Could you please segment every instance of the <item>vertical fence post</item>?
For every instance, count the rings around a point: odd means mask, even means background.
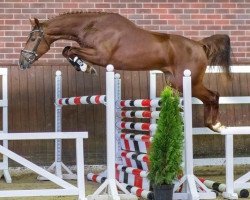
[[[115,112],[116,114],[118,110],[119,109],[117,104],[116,106],[116,103],[119,103],[121,100],[121,83],[120,74],[115,74],[115,86],[114,84],[115,88]],[[116,145],[116,162],[117,164],[121,164],[122,163],[121,154],[121,145],[119,131],[118,127],[115,126],[115,135],[116,143],[115,141]],[[121,119],[117,117],[117,115],[115,116],[116,122],[119,120]]]
[[[152,71],[151,70],[149,76],[150,80],[149,78],[150,85],[150,89],[149,93],[150,99],[155,99],[156,97],[156,73],[155,73]],[[150,121],[151,124],[155,124],[156,123],[156,119],[151,118]],[[150,108],[151,111],[155,111],[157,109],[153,107]]]
[[[3,121],[2,127],[3,125],[3,133],[8,133],[8,72],[7,68],[1,69],[2,71],[2,96],[3,110],[2,123]],[[11,183],[12,181],[9,171],[8,158],[6,155],[3,155],[3,164],[4,168],[3,171],[5,180],[7,183]],[[3,140],[3,146],[8,149],[8,142],[7,140]]]
[[[115,97],[114,86],[114,74],[113,69],[114,69],[112,65],[108,65],[107,67],[106,80],[106,111],[107,109],[106,116],[106,120],[107,136],[106,141],[107,139],[107,178],[110,179],[115,179],[115,130],[115,100],[114,95]]]
[[[226,134],[225,137],[225,145],[226,169],[226,191],[222,194],[224,198],[233,199],[238,199],[238,197],[237,193],[234,193],[234,163],[233,159],[234,153],[233,136],[233,134]]]
[[[185,70],[184,72],[183,85],[183,89],[184,109],[184,122],[185,142],[185,163],[186,175],[193,175],[193,140],[192,142],[193,137],[192,130],[192,107],[191,80],[191,73],[189,70]],[[189,165],[190,162],[192,165]]]
[[[185,145],[185,174],[187,178],[187,181],[185,185],[186,192],[190,195],[189,199],[195,200],[199,199],[199,194],[198,194],[194,178],[193,169],[193,147],[192,118],[192,98],[191,77],[191,72],[190,70],[186,70],[184,71],[183,84],[183,89],[184,109],[184,129],[185,137],[184,135]]]
[[[127,199],[134,198],[134,195],[130,195],[130,194],[124,186],[116,180],[116,170],[115,166],[116,156],[115,131],[115,84],[114,69],[113,65],[108,65],[107,67],[106,78],[106,138],[107,144],[106,142],[107,148],[107,179],[102,184],[93,194],[91,198],[94,199],[99,195],[105,190],[108,194],[107,194],[109,199],[118,200],[122,199],[119,197],[123,194],[118,194],[118,188],[123,192],[125,193]]]
[[[83,148],[84,150],[83,139],[81,138],[77,138],[76,141],[76,152],[77,170],[77,186],[79,190],[79,200],[85,200],[85,185],[84,168],[84,155]]]
[[[62,169],[61,171],[62,165],[61,167],[62,159],[62,140],[60,139],[56,139],[55,142],[55,174],[60,177],[62,177]],[[62,130],[62,106],[60,105],[55,104],[55,132],[61,132]],[[62,98],[62,82],[61,71],[56,71],[55,86],[55,98],[56,100],[60,98]]]
[[[226,147],[226,178],[227,192],[230,193],[234,193],[234,177],[233,172],[234,168],[233,157],[234,154],[233,149],[233,135],[229,134],[230,135],[225,135]]]

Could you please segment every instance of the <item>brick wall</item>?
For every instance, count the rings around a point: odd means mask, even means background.
[[[20,51],[26,40],[30,30],[29,17],[36,17],[41,20],[45,20],[60,13],[77,10],[92,11],[97,11],[118,12],[133,21],[138,25],[146,29],[182,35],[189,38],[198,39],[218,33],[224,33],[230,35],[235,58],[238,63],[250,63],[250,0],[0,0],[0,65],[17,65]],[[64,60],[61,55],[61,51],[66,44],[63,41],[55,43],[49,52],[40,60],[40,64],[51,63],[61,64]]]

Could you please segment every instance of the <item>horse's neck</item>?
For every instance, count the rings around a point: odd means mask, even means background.
[[[81,15],[81,17],[77,17],[77,15],[66,15],[64,16],[60,16],[53,19],[47,22],[45,22],[45,33],[49,36],[51,43],[57,40],[63,39],[67,40],[71,40],[78,41],[78,37],[81,31],[83,31],[85,27],[87,27],[93,20],[92,18],[87,16]]]

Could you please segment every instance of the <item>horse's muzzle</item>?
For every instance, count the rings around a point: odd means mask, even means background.
[[[30,51],[22,50],[20,54],[19,65],[22,70],[26,69],[31,67],[31,64],[35,61],[36,57],[36,54],[35,53]]]
[[[21,70],[26,70],[24,69],[30,68],[31,65],[28,63],[19,62],[19,66]]]
[[[24,57],[20,56],[19,63],[19,65],[20,69],[24,70],[25,69],[30,68],[31,65],[30,62],[27,61]]]

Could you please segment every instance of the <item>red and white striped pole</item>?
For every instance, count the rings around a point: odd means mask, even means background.
[[[155,132],[157,128],[157,124],[143,123],[126,122],[120,121],[122,122],[117,122],[116,125],[118,128],[123,129],[133,130],[144,131],[148,131]]]
[[[117,117],[124,118],[151,118],[158,119],[159,117],[160,111],[137,111],[128,110],[124,111],[117,111],[116,113]]]
[[[105,104],[106,102],[106,95],[94,95],[92,96],[84,96],[74,97],[64,98],[60,98],[56,99],[56,104],[59,105],[72,105],[89,104]]]
[[[117,106],[121,108],[126,107],[157,107],[157,108],[161,106],[161,102],[160,99],[139,99],[135,100],[122,100],[119,102],[118,102]]]

